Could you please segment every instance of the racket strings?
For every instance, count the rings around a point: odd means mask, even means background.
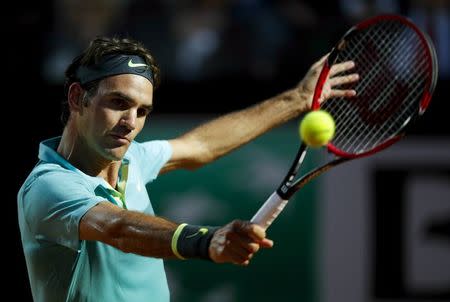
[[[371,95],[375,95],[376,89],[380,86],[384,86],[383,90],[388,90],[394,85],[395,81],[392,81],[387,77],[378,77],[381,73],[382,72],[381,68],[383,68],[381,64],[375,64],[378,62],[373,61],[373,57],[369,57],[369,62],[362,66],[372,66],[372,69],[365,73],[368,75],[366,80],[361,82],[361,85],[357,89],[361,91],[367,91],[367,94]],[[389,52],[389,50],[389,49],[398,50],[404,45],[399,44],[397,48],[391,48],[390,45],[381,45],[388,49],[388,51],[382,53],[382,57],[377,60],[383,62],[388,60],[388,56],[392,59],[397,59],[396,55]],[[375,106],[370,109],[378,109],[377,106],[379,107],[383,103],[376,100],[369,105]],[[383,39],[384,44],[387,44],[386,41],[393,40],[397,38],[397,36],[393,36],[388,39]],[[386,95],[385,91],[381,91],[376,97],[378,98]],[[378,80],[382,80],[382,83],[374,83],[377,85],[373,85],[375,76]],[[406,39],[403,39],[403,44],[406,43]],[[349,56],[349,57],[345,59],[350,59],[353,57]]]
[[[422,91],[420,88],[424,87],[424,81],[417,81],[414,79],[424,79],[423,75],[415,76],[418,72],[406,72],[405,75],[409,77],[405,79],[406,82],[415,81],[407,88],[414,88],[412,89],[403,88],[400,93],[408,93],[403,96],[403,101],[398,109],[401,114],[396,115],[394,119],[389,123],[384,123],[377,131],[372,133],[373,139],[378,139],[373,142],[377,145],[384,140],[397,133],[399,129],[401,129],[405,126],[405,122],[409,122],[409,117],[413,115],[417,107],[418,103],[413,101],[419,99]],[[399,93],[394,90],[397,78],[387,84],[386,88],[381,95]],[[407,49],[405,53],[409,55],[415,54],[416,50],[410,51]],[[386,111],[382,118],[388,118],[387,114],[390,111]],[[362,149],[368,149],[370,145],[365,145]],[[410,59],[409,56],[405,56],[406,60]],[[404,66],[404,61],[399,61]],[[420,83],[413,83],[415,82],[422,82]],[[381,104],[376,107],[380,107]]]
[[[354,99],[337,98],[326,101],[322,107],[333,115],[336,121],[336,135],[332,142],[336,147],[348,153],[361,153],[372,149],[401,131],[418,109],[420,100],[426,85],[428,67],[428,62],[422,58],[426,58],[426,51],[415,31],[401,23],[394,20],[385,20],[361,31],[361,34],[348,40],[347,45],[339,54],[338,61],[355,60],[357,71],[360,75],[360,80],[354,87],[358,95]]]
[[[422,83],[414,83],[410,86],[414,88],[404,97],[405,101],[400,104],[399,112],[403,112],[403,114],[397,116],[397,118],[390,123],[385,123],[376,131],[371,133],[371,138],[375,139],[374,144],[377,145],[386,139],[397,133],[397,129],[401,129],[405,126],[405,122],[408,122],[410,117],[414,112],[417,107],[415,103],[407,100],[409,99],[418,97],[421,95],[416,95],[416,92],[421,92],[420,87],[423,87]],[[392,94],[395,87],[396,79],[393,81],[388,81],[388,83],[381,83],[385,86],[380,94],[380,96]],[[413,50],[408,48],[401,52],[407,54],[403,61],[399,60],[400,65],[405,65],[404,62],[410,59],[409,57],[417,52],[416,48]],[[404,74],[408,77],[405,81],[414,81],[423,79],[423,76],[413,77],[417,72],[408,72]],[[390,55],[395,59],[400,59],[400,51],[402,46],[397,48],[397,52]],[[383,103],[376,100],[374,102],[375,106],[374,111],[377,111],[382,104]],[[361,148],[364,150],[370,149],[371,146],[368,143]],[[386,110],[382,116],[382,119],[387,119],[388,110]],[[411,43],[407,43],[411,46],[417,48],[417,44]],[[404,44],[411,41],[411,35],[409,41],[403,38]],[[368,126],[366,130],[370,130]],[[420,64],[423,65],[423,60]]]
[[[364,67],[369,66],[371,70],[361,70],[362,72],[364,81],[361,81],[355,89],[358,91],[368,91],[368,94],[374,94],[369,88],[373,87],[368,85],[373,82],[373,77],[377,76],[380,72],[380,66],[373,61],[375,57],[373,56],[366,56],[365,59],[367,63],[362,64],[357,64]],[[363,37],[357,40],[358,45],[350,45],[348,54],[343,53],[342,57],[342,61],[354,58],[361,58],[360,53],[366,49],[361,45],[367,44],[367,42],[371,37],[372,33],[367,31],[363,33]],[[381,60],[386,60],[386,57],[390,55],[390,52],[385,52]],[[350,125],[346,119],[341,119],[341,123],[345,125]],[[350,134],[351,133],[357,134],[355,127],[349,129]],[[370,108],[372,104],[369,104],[369,110],[374,111],[378,109],[378,107]],[[355,137],[348,137],[347,140],[350,141],[355,141]],[[379,34],[375,31],[375,40],[379,39]],[[381,106],[381,102],[373,102],[373,104]],[[344,112],[337,112],[337,116],[341,115]],[[386,38],[381,42],[386,45]],[[348,106],[345,106],[346,108],[340,111],[348,110]],[[395,35],[391,39],[397,38]],[[355,49],[359,53],[355,54]],[[387,46],[382,45],[383,48]],[[338,132],[342,134],[343,132]]]

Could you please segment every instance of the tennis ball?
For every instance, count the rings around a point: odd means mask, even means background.
[[[315,110],[317,111],[312,111],[306,114],[302,120],[299,126],[299,133],[303,142],[309,146],[314,147],[319,147],[327,144],[333,138],[335,131],[335,123],[333,117],[327,112],[323,110]]]

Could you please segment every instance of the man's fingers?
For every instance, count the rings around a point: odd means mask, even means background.
[[[235,244],[246,250],[247,252],[252,253],[256,253],[259,249],[260,248],[259,243],[254,241],[249,237],[245,235],[236,233],[230,233],[228,236],[229,240]]]
[[[258,244],[260,244],[260,247],[267,248],[272,248],[274,244],[275,243],[271,240],[266,238]]]
[[[250,231],[247,235],[262,247],[269,248],[273,246],[273,241],[269,239],[266,238],[266,233],[265,229],[260,226],[256,224],[250,224],[249,227]]]
[[[229,240],[224,244],[223,249],[218,259],[220,259],[219,262],[224,262],[236,264],[241,265],[248,265],[250,260],[253,256],[253,253],[248,252],[246,249],[240,246],[233,243],[231,243],[233,242]]]
[[[343,76],[337,76],[329,79],[328,81],[331,87],[340,85],[347,84],[355,82],[359,79],[359,75],[355,73],[354,73],[352,74],[351,74]]]
[[[217,232],[211,243],[212,246],[211,251],[212,258],[216,262],[220,263],[225,262],[241,265],[248,265],[254,254],[258,252],[261,247],[268,248],[273,246],[273,241],[265,238],[266,234],[265,229],[260,226],[249,221],[235,220]]]
[[[248,221],[242,221],[236,220],[238,221],[234,221],[233,226],[235,231],[240,234],[246,236],[250,237],[254,241],[258,242],[264,239],[266,236],[265,230],[260,226],[256,224],[252,223]]]
[[[342,72],[349,70],[353,68],[354,68],[355,64],[353,61],[346,61],[341,63],[335,64],[331,67],[329,75],[331,77]]]
[[[253,253],[249,253],[246,249],[240,246],[234,245],[230,245],[229,248],[229,254],[231,258],[233,263],[239,264],[243,264],[244,262],[248,261],[253,257]]]
[[[330,93],[329,97],[331,98],[336,97],[352,97],[356,95],[356,91],[351,89],[347,90],[341,90],[333,89],[335,90],[331,90]]]

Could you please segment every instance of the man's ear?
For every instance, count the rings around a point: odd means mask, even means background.
[[[81,113],[83,109],[83,99],[85,90],[82,88],[79,82],[73,82],[69,87],[68,91],[68,95],[67,97],[70,110],[73,111]]]

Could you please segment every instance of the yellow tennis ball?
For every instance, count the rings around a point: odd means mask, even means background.
[[[299,129],[299,133],[303,142],[309,146],[314,147],[319,147],[327,144],[333,138],[335,131],[335,122],[332,116],[327,112],[323,110],[316,110],[308,113],[304,116],[300,124]]]

